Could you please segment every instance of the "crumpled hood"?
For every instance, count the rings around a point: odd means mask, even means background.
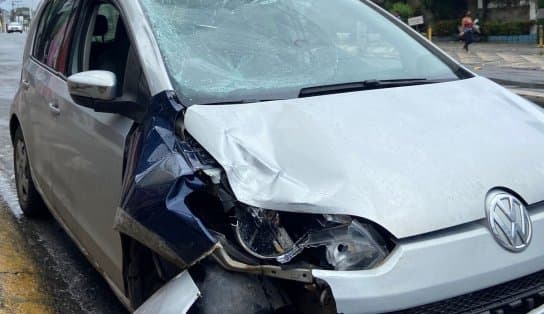
[[[477,78],[437,84],[367,91],[307,98],[248,104],[193,106],[187,110],[185,118],[186,129],[224,168],[232,188],[238,200],[249,205],[271,209],[311,213],[346,214],[363,217],[379,224],[399,238],[417,235],[485,218],[484,201],[489,190],[496,187],[506,187],[516,192],[529,204],[544,200],[544,114],[538,107],[484,78]]]

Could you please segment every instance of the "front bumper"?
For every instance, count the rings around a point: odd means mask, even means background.
[[[430,235],[403,240],[384,263],[378,268],[362,271],[334,271],[316,270],[312,271],[314,277],[324,280],[331,288],[339,313],[382,313],[407,309],[451,298],[500,284],[540,271],[544,269],[544,205],[537,208],[532,208],[530,213],[533,224],[533,240],[527,249],[520,253],[512,253],[505,250],[495,241],[484,222],[477,222]]]

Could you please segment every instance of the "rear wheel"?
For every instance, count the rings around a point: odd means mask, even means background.
[[[34,217],[44,212],[45,210],[45,205],[34,184],[28,159],[27,149],[21,129],[19,127],[14,134],[14,167],[16,188],[20,206],[25,216]]]

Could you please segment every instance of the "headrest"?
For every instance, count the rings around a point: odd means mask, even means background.
[[[107,18],[103,15],[97,15],[95,23],[95,26],[93,36],[104,36],[108,31],[108,23]]]

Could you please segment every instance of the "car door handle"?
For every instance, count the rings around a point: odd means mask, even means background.
[[[53,103],[49,103],[49,109],[54,116],[56,116],[60,115],[60,109],[58,105],[59,104]]]
[[[30,85],[30,82],[27,80],[22,80],[22,84],[24,89],[26,90],[29,89]]]

